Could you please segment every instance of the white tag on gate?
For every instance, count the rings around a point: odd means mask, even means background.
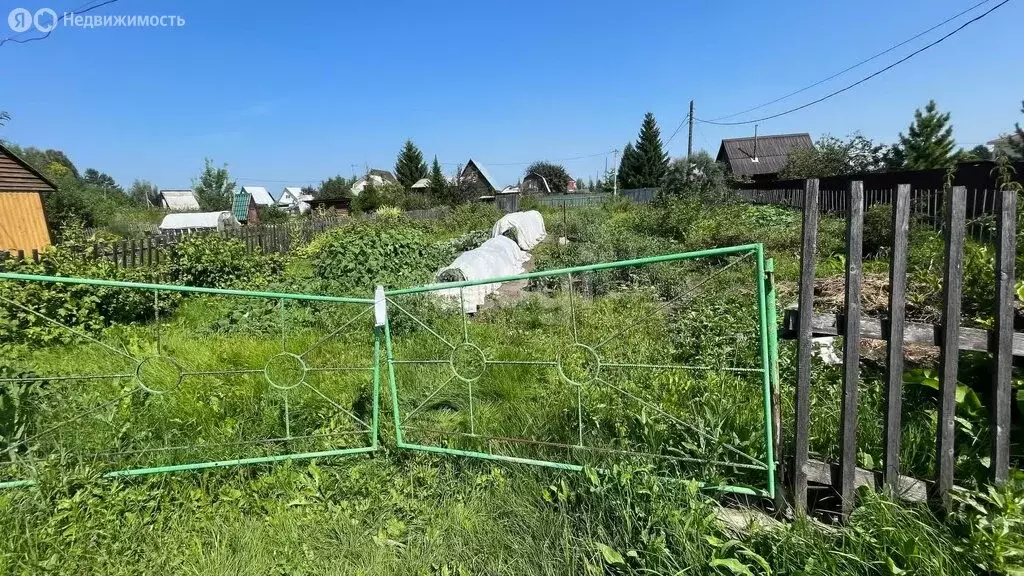
[[[386,322],[387,313],[385,293],[383,287],[378,285],[375,292],[374,306],[375,318],[375,327],[383,327]]]

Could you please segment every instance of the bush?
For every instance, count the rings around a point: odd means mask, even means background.
[[[864,220],[863,253],[869,257],[879,255],[892,244],[892,206],[887,204],[876,204],[871,206],[865,211]]]
[[[260,223],[265,225],[285,223],[289,220],[289,215],[287,211],[277,206],[265,206],[258,208],[257,212]]]
[[[442,265],[450,253],[438,245],[430,242],[425,233],[399,219],[385,218],[380,220],[364,221],[329,231],[314,240],[307,252],[312,260],[315,275],[321,279],[336,282],[340,287],[365,294],[369,293],[378,284],[393,288],[405,286],[426,281]]]
[[[61,284],[37,281],[0,281],[0,343],[29,343],[42,344],[71,342],[75,338],[71,331],[57,324],[83,332],[95,332],[112,323],[130,323],[146,321],[154,317],[153,293],[147,290],[78,284]],[[5,271],[27,274],[138,282],[149,282],[163,273],[163,269],[119,269],[110,261],[94,253],[80,226],[70,225],[65,228],[65,243],[42,252],[39,263],[6,261],[0,267]],[[179,295],[169,294],[160,299],[161,313],[167,313],[177,305]]]
[[[541,210],[541,204],[538,198],[532,195],[521,195],[519,203],[519,211]]]
[[[174,249],[172,254],[169,275],[173,282],[193,286],[217,288],[246,289],[264,286],[279,274],[283,269],[283,260],[280,256],[272,254],[263,254],[258,248],[251,254],[247,254],[245,243],[238,239],[228,239],[213,235],[193,235],[182,240]]]
[[[381,206],[377,209],[376,214],[377,218],[382,219],[397,219],[401,217],[402,213],[402,209],[395,206]]]

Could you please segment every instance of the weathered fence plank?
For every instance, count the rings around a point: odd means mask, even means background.
[[[954,477],[955,416],[959,350],[958,346],[960,323],[965,227],[966,188],[957,185],[943,193],[945,208],[945,263],[943,283],[943,306],[941,324],[942,336],[938,372],[940,387],[939,418],[937,429],[937,461],[938,475],[935,494],[945,507],[950,506],[949,493],[953,487]]]
[[[845,292],[846,335],[844,341],[843,391],[841,403],[840,460],[842,513],[846,518],[853,511],[855,494],[857,408],[858,396],[860,353],[859,320],[861,313],[862,249],[863,227],[863,182],[852,181],[845,199],[847,222],[847,238]]]
[[[991,478],[997,485],[1006,482],[1009,472],[1010,437],[1012,392],[1012,380],[1014,306],[1017,191],[1008,187],[997,192],[995,198],[998,216],[995,277],[996,299],[994,315],[995,349],[993,357],[993,375],[991,409],[992,442],[990,462]]]
[[[995,352],[994,333],[985,330],[961,326],[958,346],[960,350],[987,352]],[[915,343],[939,347],[942,341],[941,326],[922,323],[905,323],[903,337],[904,343]],[[841,314],[820,313],[812,316],[812,337],[844,335],[845,316]],[[862,339],[887,340],[889,331],[889,321],[862,316],[860,322],[860,335]],[[784,314],[782,337],[786,339],[796,339],[801,315],[796,309],[789,309]],[[1024,356],[1024,332],[1013,332],[1012,351],[1014,356]]]
[[[887,384],[885,396],[886,417],[884,431],[883,482],[891,488],[895,488],[899,479],[901,434],[902,396],[904,353],[905,308],[909,222],[911,195],[910,184],[900,184],[897,189],[892,221],[892,247],[890,255],[889,283],[890,287],[888,307],[889,311],[889,325],[887,333]]]
[[[923,502],[927,500],[928,494],[928,482],[906,476],[899,476],[893,495],[897,498],[910,502]],[[839,484],[839,466],[835,464],[812,459],[807,464],[809,482],[826,486],[835,486]],[[857,468],[855,472],[855,482],[857,487],[866,486],[877,489],[882,483],[881,473],[861,468]]]
[[[811,336],[811,314],[804,314],[800,319],[798,347],[797,379],[795,403],[795,415],[796,421],[793,453],[794,457],[793,478],[793,503],[798,515],[806,511],[808,482],[806,467],[809,456],[809,431],[811,364],[813,350]],[[802,246],[801,257],[801,275],[799,293],[799,310],[813,311],[813,299],[817,236],[819,215],[818,209],[819,183],[818,179],[810,179],[805,182],[803,198]]]

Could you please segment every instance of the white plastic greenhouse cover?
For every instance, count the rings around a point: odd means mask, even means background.
[[[452,264],[442,269],[435,276],[439,281],[447,272],[454,271],[460,272],[465,280],[481,280],[518,274],[525,272],[523,264],[530,259],[529,254],[521,250],[515,242],[503,235],[486,240],[479,248],[465,252],[458,256]],[[476,286],[438,290],[437,294],[444,298],[456,300],[462,298],[463,310],[467,313],[475,313],[478,307],[484,303],[487,296],[500,288],[501,282],[495,282]]]
[[[516,241],[523,250],[530,251],[546,237],[546,231],[542,215],[535,210],[524,212],[516,212],[505,215],[495,224],[492,230],[492,237],[499,237],[509,230],[515,230]]]
[[[166,215],[159,226],[159,230],[207,229],[213,228],[220,229],[236,227],[240,225],[230,212],[224,211],[218,212],[190,213],[173,213]]]

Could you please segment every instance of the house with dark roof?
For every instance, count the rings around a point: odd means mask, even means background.
[[[387,170],[375,169],[370,169],[366,175],[355,183],[351,188],[352,196],[358,196],[368,184],[372,183],[375,187],[387,184],[398,184],[398,180],[393,173]]]
[[[795,133],[797,134],[769,135],[742,138],[722,139],[716,161],[725,164],[734,177],[738,178],[758,180],[774,180],[786,166],[790,151],[802,148],[813,148],[813,143],[808,133]]]
[[[472,159],[470,159],[459,175],[458,178],[460,184],[476,185],[480,190],[482,195],[495,195],[500,189],[485,167]]]
[[[234,196],[232,210],[232,214],[236,220],[243,224],[250,225],[255,225],[259,223],[257,205],[251,193],[243,191],[239,191]]]
[[[553,193],[547,181],[543,176],[536,172],[531,172],[523,178],[520,188],[521,193],[529,195],[549,195]]]
[[[55,191],[56,187],[49,179],[5,147],[0,143],[0,251],[21,251],[41,250],[51,245],[51,238],[46,219],[44,196]]]

